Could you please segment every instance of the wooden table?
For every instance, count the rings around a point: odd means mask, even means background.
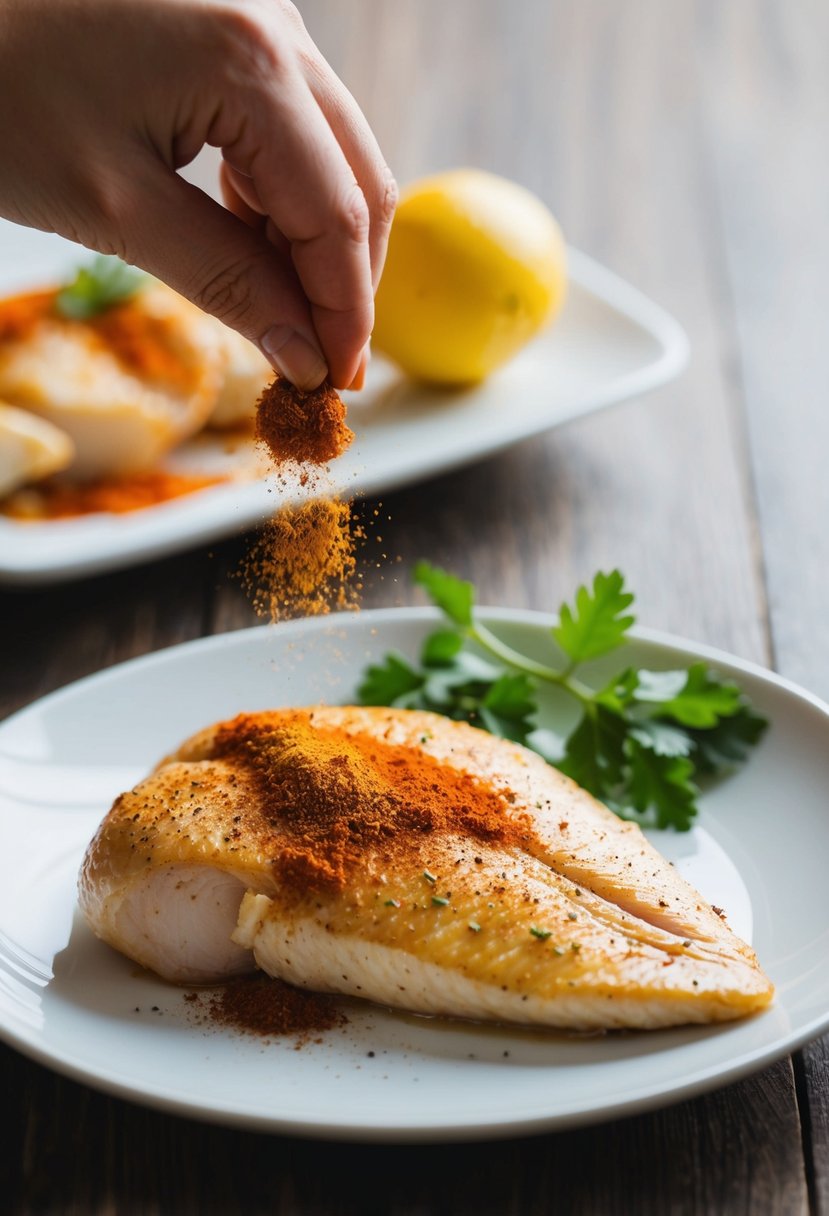
[[[308,0],[303,9],[311,32],[366,111],[400,181],[443,167],[474,163],[520,180],[551,203],[572,243],[610,265],[672,311],[691,335],[693,363],[681,380],[646,398],[562,428],[499,457],[386,498],[388,552],[403,559],[393,577],[370,579],[364,601],[370,605],[413,602],[405,573],[423,555],[477,581],[483,601],[551,610],[598,567],[620,566],[638,593],[640,621],[721,647],[766,664],[829,698],[829,631],[826,627],[829,556],[829,422],[824,400],[829,376],[829,7],[819,1],[665,0]],[[25,1214],[276,1213],[294,1216],[548,1213],[829,1213],[829,1041],[824,1039],[749,1080],[667,1110],[591,1129],[502,1143],[421,1147],[328,1146],[224,1130],[150,1112],[62,1079],[5,1048],[0,1051],[5,1129],[0,1209]],[[252,624],[250,605],[229,577],[243,552],[241,540],[118,574],[44,591],[3,596],[3,708],[9,712],[60,685],[124,659],[197,636]]]

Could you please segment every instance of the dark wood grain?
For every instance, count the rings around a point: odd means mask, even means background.
[[[642,400],[573,424],[468,469],[386,496],[378,508],[389,564],[366,568],[366,605],[408,604],[416,600],[407,576],[422,555],[477,581],[483,601],[550,609],[598,567],[621,566],[638,592],[640,620],[764,661],[829,696],[829,632],[824,628],[829,510],[826,317],[829,307],[829,9],[818,1],[625,0],[517,0],[307,0],[301,6],[310,30],[364,108],[400,181],[457,164],[477,164],[522,181],[550,202],[571,240],[640,286],[682,320],[693,343],[692,367],[680,381]],[[126,1216],[171,1212],[346,1216],[581,1213],[587,1214],[829,1214],[829,1048],[825,1041],[743,1082],[665,1110],[595,1128],[495,1144],[408,1147],[328,1146],[201,1126],[106,1097],[0,1048],[3,1207],[10,1212]],[[256,619],[234,575],[245,550],[243,538],[151,566],[69,586],[3,595],[2,710],[7,712],[68,681],[120,660],[199,635],[249,625]]]
[[[701,115],[707,129],[728,283],[735,317],[735,376],[745,403],[749,456],[756,495],[758,528],[762,539],[767,603],[775,667],[825,698],[829,697],[829,636],[825,628],[829,558],[829,499],[826,488],[829,418],[826,406],[829,363],[825,318],[829,315],[829,160],[825,153],[829,131],[829,79],[826,50],[829,45],[829,8],[814,2],[794,5],[783,15],[777,5],[740,2],[729,7],[710,5],[700,12],[698,45],[704,87]],[[814,1211],[829,1213],[829,1038],[809,1046],[795,1064],[802,1079],[803,1118]],[[735,66],[728,56],[738,37],[748,50]]]
[[[171,1117],[99,1094],[31,1064],[4,1048],[0,1052],[0,1078],[11,1101],[3,1113],[10,1213],[76,1212],[91,1216],[107,1213],[192,1213],[196,1216],[258,1216],[323,1213],[327,1216],[435,1216],[568,1213],[613,1216],[669,1216],[674,1213],[794,1213],[802,1211],[802,1159],[788,1133],[784,1099],[791,1085],[787,1064],[704,1098],[653,1114],[580,1131],[491,1143],[400,1146],[326,1144],[234,1131]],[[766,1107],[765,1118],[748,1120],[744,1112]]]

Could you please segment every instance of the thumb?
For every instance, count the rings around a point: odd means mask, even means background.
[[[131,184],[126,212],[116,217],[118,231],[114,246],[129,261],[160,279],[204,311],[211,314],[253,341],[278,372],[302,389],[316,388],[327,375],[327,365],[313,326],[307,301],[290,259],[267,240],[265,234],[250,227],[197,188],[156,161],[138,186]]]

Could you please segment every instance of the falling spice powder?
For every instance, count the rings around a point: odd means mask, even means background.
[[[303,615],[319,615],[332,611],[357,607],[361,585],[356,576],[356,549],[363,536],[362,526],[353,520],[351,503],[332,498],[312,500],[301,505],[282,509],[263,525],[241,567],[240,578],[257,614],[272,621]]]
[[[364,538],[363,526],[354,519],[351,502],[320,494],[302,504],[284,507],[262,526],[243,562],[238,575],[258,615],[275,622],[290,617],[315,615],[358,607],[361,585],[357,577],[357,546]],[[279,377],[265,391],[256,406],[256,436],[271,458],[275,472],[283,481],[286,468],[299,468],[301,486],[318,485],[327,463],[342,454],[355,436],[345,423],[345,407],[338,394],[327,382],[312,392],[304,393]]]

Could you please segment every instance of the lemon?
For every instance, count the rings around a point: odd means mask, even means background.
[[[529,191],[510,180],[482,171],[461,168],[417,181],[403,192],[392,227],[386,264],[377,295],[373,344],[413,377],[430,382],[461,384],[478,382],[510,358],[560,310],[566,289],[565,247],[559,226],[546,206]]]

